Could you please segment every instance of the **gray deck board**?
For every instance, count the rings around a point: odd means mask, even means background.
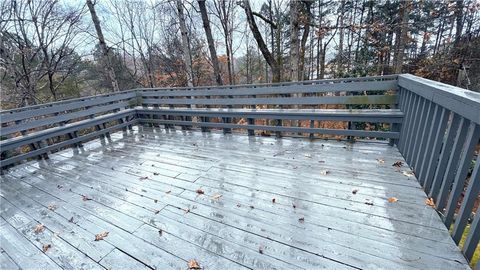
[[[315,141],[207,133],[158,130],[144,127],[125,137],[120,133],[111,134],[112,142],[103,145],[97,140],[85,144],[78,155],[68,149],[51,155],[49,161],[31,161],[14,167],[1,177],[1,264],[12,268],[35,269],[36,264],[66,269],[130,269],[135,268],[186,269],[188,260],[196,259],[205,269],[468,269],[468,265],[435,211],[424,203],[426,196],[414,178],[403,174],[408,165],[398,168],[391,166],[396,161],[404,161],[398,150],[382,142],[358,142],[353,144],[337,141]],[[47,229],[39,238],[31,228],[40,223]],[[102,241],[93,241],[96,233],[109,230],[109,235]],[[51,241],[53,247],[44,254],[41,250],[41,243]],[[399,202],[388,203],[388,197],[397,197]],[[20,260],[20,254],[26,254],[28,260]],[[198,195],[198,188],[206,193]],[[57,206],[53,211],[47,208]]]

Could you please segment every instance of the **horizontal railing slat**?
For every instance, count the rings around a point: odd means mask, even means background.
[[[313,110],[279,109],[277,110],[271,109],[262,110],[248,109],[174,109],[154,108],[156,109],[137,109],[137,114],[142,115],[161,115],[184,116],[197,116],[220,117],[252,118],[259,119],[265,118],[270,119],[307,120],[321,120],[344,121],[373,122],[382,123],[402,123],[403,114],[399,111],[391,110],[343,110],[339,109],[335,110]]]
[[[206,99],[202,98],[192,99],[183,98],[181,99],[177,98],[171,99],[161,99],[143,98],[142,103],[146,105],[227,105],[308,105],[331,104],[368,105],[382,105],[395,104],[397,100],[397,95],[375,95],[371,96],[336,96],[314,97],[303,97],[281,98],[256,98],[216,99]]]
[[[339,135],[361,137],[390,138],[394,139],[398,138],[399,132],[379,131],[349,130],[345,129],[335,129],[313,128],[294,127],[278,126],[254,125],[248,125],[225,123],[203,122],[179,121],[173,120],[147,119],[139,118],[139,123],[151,123],[173,125],[186,126],[207,127],[216,128],[245,129],[288,132],[297,133],[316,133],[328,135]]]

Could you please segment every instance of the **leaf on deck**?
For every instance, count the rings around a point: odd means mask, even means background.
[[[212,199],[214,200],[218,200],[223,196],[221,194],[216,194],[212,196]]]
[[[200,189],[198,189],[197,188],[196,193],[200,195],[204,194],[204,191]]]
[[[82,196],[82,200],[84,201],[88,201],[93,199],[91,198],[86,195],[80,195]]]
[[[59,207],[55,206],[57,205],[51,204],[50,205],[49,204],[47,208],[52,211],[54,211]]]
[[[393,203],[397,202],[398,200],[398,198],[394,197],[390,197],[389,199],[388,197],[388,202]]]
[[[375,159],[377,160],[377,162],[381,164],[385,163],[385,160],[380,158]]]
[[[321,173],[319,174],[326,175],[330,173],[330,171],[328,170],[323,170],[319,172]]]
[[[103,239],[108,236],[109,232],[105,231],[103,232],[102,232],[98,234],[95,235],[95,241],[105,240]]]
[[[171,190],[169,190],[164,193],[169,194],[171,193]]]
[[[425,200],[425,204],[432,207],[433,208],[435,208],[435,204],[433,198],[428,198]]]
[[[264,249],[263,246],[259,246],[259,250],[258,250],[260,254],[263,254],[264,253]]]
[[[42,224],[37,224],[34,229],[34,232],[38,234],[38,233],[42,233],[45,229],[44,225]]]
[[[138,178],[140,179],[138,180],[146,180],[150,178],[147,176],[143,176]]]
[[[401,161],[397,161],[393,163],[392,166],[397,167],[402,167],[403,166],[403,162]]]
[[[188,269],[201,269],[201,268],[198,262],[194,259],[193,259],[189,261],[188,264]]]
[[[374,205],[373,202],[365,202],[366,206],[367,205],[373,206]]]
[[[413,171],[402,171],[402,174],[410,178],[411,177],[415,177],[415,175]]]
[[[275,203],[276,201],[276,199],[274,197],[272,200],[272,203]]]
[[[44,244],[42,247],[42,249],[44,253],[48,251],[48,249],[52,248],[51,247],[51,244]]]
[[[295,210],[297,206],[293,203],[292,202],[292,206]]]
[[[354,189],[353,191],[352,189],[352,194],[354,194],[354,195],[358,193],[356,192],[360,191],[358,189]]]
[[[302,217],[297,220],[301,223],[304,223],[305,219],[306,218]]]

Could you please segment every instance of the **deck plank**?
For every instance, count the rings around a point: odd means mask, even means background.
[[[1,228],[10,234],[10,242],[19,238],[27,254],[34,254],[36,260],[62,268],[82,268],[82,262],[91,267],[122,269],[162,268],[185,269],[188,260],[196,258],[204,269],[353,269],[468,269],[468,265],[435,211],[424,203],[426,196],[415,179],[401,173],[409,170],[406,164],[400,168],[392,167],[393,162],[404,160],[396,149],[383,142],[350,144],[345,142],[262,137],[162,130],[136,126],[134,133],[125,137],[121,132],[111,134],[112,142],[103,145],[97,140],[85,144],[78,155],[68,149],[51,155],[49,161],[31,161],[12,168],[2,178]],[[25,268],[10,254],[15,248],[1,242],[2,264]],[[48,228],[44,238],[34,239],[29,228],[40,222]],[[53,239],[57,241],[51,254],[39,252],[39,242]],[[109,236],[103,241],[92,241],[94,234],[109,230]],[[388,197],[397,197],[399,202],[388,203]],[[47,208],[52,205],[58,207],[53,212]],[[61,253],[57,246],[64,246],[65,252]],[[222,195],[217,199],[211,198],[216,194]],[[197,194],[199,189],[206,194]],[[76,223],[68,222],[73,217]]]

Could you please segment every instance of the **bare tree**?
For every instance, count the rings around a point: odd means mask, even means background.
[[[218,85],[222,85],[223,83],[220,72],[219,64],[214,42],[213,37],[211,31],[210,22],[208,17],[206,5],[205,0],[199,0],[198,2],[202,19],[203,25],[207,39],[208,46],[214,71],[215,80],[217,84]]]
[[[240,3],[245,12],[250,29],[252,32],[253,36],[256,41],[261,52],[265,60],[272,70],[273,75],[272,82],[280,82],[281,80],[280,66],[272,54],[269,50],[261,34],[255,21],[254,14],[252,10],[250,5],[249,0],[242,0]],[[264,16],[257,14],[255,15],[261,18]],[[263,18],[266,22],[269,19]]]
[[[100,21],[96,13],[95,9],[94,4],[91,0],[87,0],[86,2],[90,12],[96,31],[99,44],[103,55],[102,60],[106,72],[111,81],[112,87],[115,93],[116,92],[120,91],[118,83],[112,63],[111,63],[109,50],[106,44],[102,29],[100,23]]]
[[[184,13],[182,1],[181,0],[177,0],[176,3],[178,14],[180,29],[182,40],[182,46],[183,60],[187,76],[187,83],[189,87],[193,87],[194,86],[193,81],[193,75],[191,55],[190,44],[188,39],[188,35],[186,26]]]

